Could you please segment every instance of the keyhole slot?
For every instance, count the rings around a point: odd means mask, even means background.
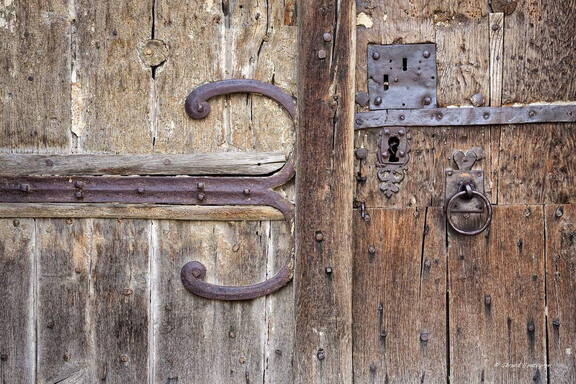
[[[388,161],[392,163],[396,163],[399,162],[398,151],[400,143],[400,139],[395,136],[393,136],[389,138],[388,143],[388,152],[389,154]]]
[[[383,78],[383,81],[384,91],[387,91],[389,88],[389,75],[385,74]]]
[[[408,60],[407,58],[403,58],[402,61],[402,69],[403,71],[407,71],[408,65]]]

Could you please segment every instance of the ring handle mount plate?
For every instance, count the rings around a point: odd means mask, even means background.
[[[262,282],[251,285],[241,286],[226,286],[211,284],[204,281],[206,274],[206,267],[198,261],[190,261],[181,268],[181,281],[185,288],[194,295],[208,299],[216,300],[235,301],[256,299],[275,292],[288,284],[293,276],[293,266],[291,262],[281,268],[275,276]],[[186,113],[193,119],[204,119],[211,111],[209,99],[218,96],[239,93],[254,93],[264,95],[278,102],[288,113],[293,120],[296,116],[296,104],[293,97],[274,85],[250,79],[229,79],[210,83],[199,86],[188,95],[185,102]],[[294,206],[284,198],[272,190],[272,188],[281,186],[293,178],[295,173],[293,160],[291,157],[279,172],[271,176],[252,179],[254,183],[258,182],[267,189],[268,200],[265,205],[272,205],[282,212],[286,220],[292,223],[294,218]],[[244,192],[250,194],[252,190],[248,189]]]
[[[445,172],[446,179],[445,190],[445,210],[448,224],[456,233],[467,236],[472,236],[477,235],[483,232],[490,226],[492,218],[493,210],[490,202],[484,192],[484,172],[481,170],[459,170],[447,169]],[[486,216],[484,220],[479,227],[472,229],[461,228],[454,218],[456,214],[461,215],[474,215],[485,214]]]

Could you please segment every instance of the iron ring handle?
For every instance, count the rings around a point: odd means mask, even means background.
[[[187,290],[196,295],[207,299],[233,301],[249,300],[265,296],[275,292],[289,283],[293,276],[293,272],[292,263],[283,266],[277,274],[271,278],[262,282],[253,285],[241,286],[223,286],[207,283],[203,280],[206,274],[206,269],[204,265],[197,261],[192,261],[185,264],[181,271],[181,279],[183,284]]]
[[[211,109],[208,99],[216,96],[237,93],[255,93],[264,95],[278,102],[290,115],[294,120],[296,113],[296,105],[292,96],[286,93],[280,88],[276,86],[256,80],[248,79],[229,79],[208,83],[198,87],[187,96],[185,103],[185,109],[187,114],[194,119],[203,119],[210,113]]]
[[[448,202],[446,206],[446,212],[447,220],[453,230],[462,235],[468,236],[472,236],[477,235],[483,232],[487,229],[490,224],[492,219],[493,211],[491,204],[487,197],[483,194],[474,190],[468,189],[459,192],[453,195]],[[469,231],[463,230],[457,227],[457,225],[453,222],[451,214],[452,208],[457,199],[470,194],[472,196],[476,196],[480,198],[486,208],[487,212],[487,218],[481,228],[473,231]]]

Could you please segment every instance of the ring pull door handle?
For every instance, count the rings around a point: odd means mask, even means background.
[[[181,268],[181,280],[185,288],[193,294],[207,299],[233,301],[248,300],[268,295],[279,290],[290,282],[293,276],[293,263],[291,262],[281,268],[275,276],[257,284],[242,286],[224,286],[212,284],[205,282],[206,270],[205,266],[198,261],[190,261]],[[188,115],[194,119],[203,119],[209,114],[211,109],[208,100],[216,96],[237,93],[257,93],[268,97],[278,102],[289,114],[294,119],[296,112],[296,105],[293,98],[278,87],[255,80],[243,79],[232,79],[210,83],[200,86],[190,93],[186,99],[185,108]],[[259,191],[263,204],[277,208],[283,213],[285,219],[292,223],[294,218],[294,207],[292,203],[273,190],[273,188],[283,185],[292,179],[295,173],[293,159],[289,158],[283,168],[272,176],[256,178],[250,178],[253,189]]]

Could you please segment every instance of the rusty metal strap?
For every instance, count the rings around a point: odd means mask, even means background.
[[[456,126],[491,125],[576,122],[576,104],[571,105],[539,105],[516,107],[475,107],[416,109],[390,110],[360,112],[355,115],[355,130],[383,127],[402,126]]]

